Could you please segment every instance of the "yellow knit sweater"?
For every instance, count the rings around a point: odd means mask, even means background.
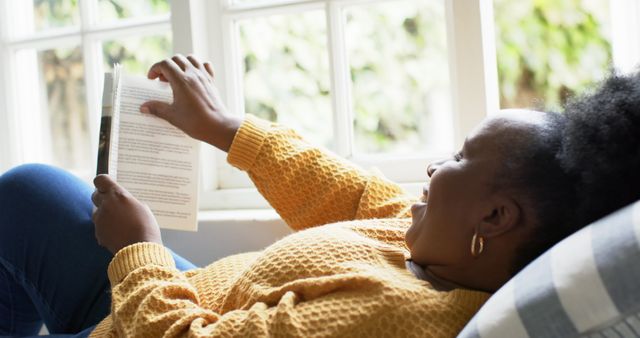
[[[406,197],[398,186],[308,144],[290,129],[248,116],[236,135],[228,156],[230,164],[248,172],[257,187],[290,227],[299,230],[261,251],[230,256],[219,260],[206,267],[182,273],[176,269],[171,254],[161,245],[149,243],[134,244],[119,251],[110,263],[108,273],[112,286],[112,314],[100,323],[92,333],[92,337],[374,337],[454,337],[490,295],[468,290],[436,291],[427,282],[417,279],[404,265],[410,256],[404,242],[404,233],[410,224],[409,213],[410,198]]]

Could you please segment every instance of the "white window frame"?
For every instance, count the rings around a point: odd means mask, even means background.
[[[640,50],[640,1],[634,0],[610,0],[610,11],[612,27],[611,29],[613,64],[616,70],[621,73],[628,73],[639,70]]]

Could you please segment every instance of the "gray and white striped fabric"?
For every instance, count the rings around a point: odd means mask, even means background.
[[[586,227],[559,243],[525,268],[492,296],[460,334],[458,338],[577,337],[640,337],[640,201]]]

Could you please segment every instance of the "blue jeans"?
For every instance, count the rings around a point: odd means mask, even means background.
[[[94,188],[65,171],[44,165],[32,164],[15,168],[0,176],[0,336],[22,336],[37,335],[43,323],[55,337],[86,337],[100,320],[110,313],[110,287],[106,271],[113,254],[97,244],[94,235],[94,226],[91,220],[92,204],[90,196]],[[193,264],[174,254],[177,268],[183,271],[195,268]]]

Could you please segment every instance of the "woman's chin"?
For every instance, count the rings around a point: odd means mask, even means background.
[[[422,202],[414,203],[411,207],[412,223],[412,227],[417,224],[422,223],[426,215],[427,204]]]
[[[407,230],[405,233],[405,241],[407,245],[407,246],[410,250],[412,246],[418,236],[419,232],[419,226],[416,222],[412,222],[412,224]]]
[[[412,222],[411,226],[407,230],[405,234],[405,242],[410,250],[412,246],[419,234],[421,225],[424,221],[426,210],[427,203],[418,202],[411,206]]]

